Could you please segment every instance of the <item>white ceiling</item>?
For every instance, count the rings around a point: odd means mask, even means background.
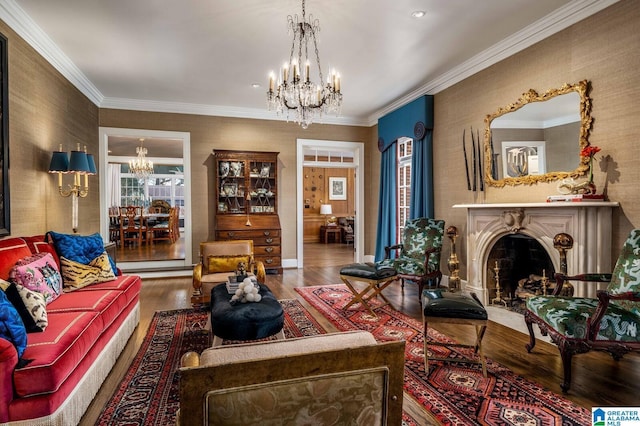
[[[175,1],[141,0],[1,0],[0,17],[100,107],[276,119],[275,113],[266,111],[265,95],[269,71],[277,70],[288,56],[291,44],[287,29],[287,15],[301,14],[301,2],[297,0],[186,0]],[[340,119],[324,119],[325,123],[372,125],[384,114],[423,94],[433,94],[514,53],[608,6],[616,0],[307,0],[306,13],[320,20],[319,49],[323,69],[336,68],[342,76],[343,110]],[[426,16],[420,19],[410,17],[414,10],[425,10]],[[261,84],[260,88],[252,88],[253,83]]]

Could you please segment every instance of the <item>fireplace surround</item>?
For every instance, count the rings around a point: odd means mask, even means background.
[[[536,239],[549,255],[556,271],[560,271],[560,256],[553,244],[554,235],[565,232],[574,238],[573,248],[567,252],[567,271],[569,275],[590,272],[611,272],[611,225],[613,209],[619,206],[618,202],[592,201],[584,202],[530,203],[459,204],[452,207],[467,209],[466,238],[466,255],[467,278],[464,290],[475,293],[488,306],[492,297],[496,297],[493,292],[494,276],[487,274],[487,261],[492,248],[501,237],[510,234],[522,234]],[[575,296],[594,297],[599,288],[587,287],[574,282]]]

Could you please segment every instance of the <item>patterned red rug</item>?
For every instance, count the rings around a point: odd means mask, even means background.
[[[487,359],[488,378],[483,378],[480,365],[469,363],[445,363],[431,360],[429,374],[425,374],[423,352],[423,323],[387,306],[376,309],[377,318],[370,314],[357,303],[345,311],[343,307],[354,297],[344,284],[295,288],[299,293],[341,331],[361,329],[371,332],[378,341],[406,340],[405,391],[443,424],[450,425],[580,425],[591,424],[591,412],[562,397],[531,382],[497,363]],[[439,357],[462,358],[461,354],[470,355],[470,349],[450,347],[433,347]],[[452,339],[430,328],[428,337],[438,341],[454,343]],[[372,306],[381,304],[375,300]]]
[[[208,319],[206,310],[184,309],[180,310],[156,312],[141,347],[120,384],[109,401],[105,406],[96,423],[97,425],[128,426],[138,425],[161,426],[176,424],[176,413],[179,407],[179,374],[178,369],[181,356],[188,351],[195,351],[199,353],[211,345],[209,334],[202,326],[207,323]],[[286,338],[325,334],[325,330],[297,300],[281,300],[285,314],[284,330]],[[406,412],[403,418],[403,426],[419,426]],[[232,344],[226,340],[223,344]]]

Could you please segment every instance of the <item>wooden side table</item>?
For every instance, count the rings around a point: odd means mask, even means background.
[[[329,235],[333,235],[333,243],[341,243],[341,237],[342,229],[338,226],[330,226],[322,225],[320,229],[320,238],[322,243],[328,243],[328,239]]]

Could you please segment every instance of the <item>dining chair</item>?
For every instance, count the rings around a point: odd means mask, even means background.
[[[145,242],[147,238],[147,231],[146,220],[142,214],[142,208],[138,206],[128,206],[120,208],[120,238],[121,246],[124,247],[126,241],[137,242],[139,246],[143,243],[143,234]]]

